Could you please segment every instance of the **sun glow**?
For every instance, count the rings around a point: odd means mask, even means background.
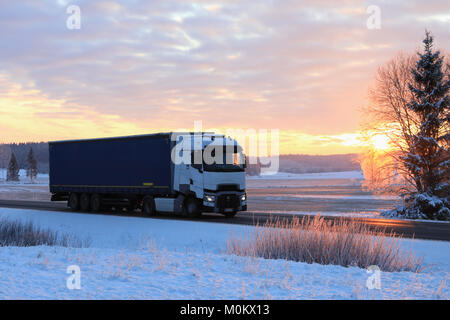
[[[381,150],[388,150],[390,147],[389,141],[389,137],[383,134],[376,134],[370,137],[370,143],[373,147],[374,149]]]

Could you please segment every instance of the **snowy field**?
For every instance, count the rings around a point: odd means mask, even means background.
[[[17,200],[50,201],[50,195],[48,186],[49,182],[49,175],[45,174],[39,173],[34,181],[30,181],[30,180],[26,175],[26,170],[22,169],[19,172],[19,182],[14,182],[6,181],[6,169],[0,169],[0,199],[11,200]]]
[[[265,212],[275,214],[305,214],[329,216],[361,217],[368,218],[381,218],[380,211],[393,208],[401,200],[398,196],[386,195],[375,195],[363,190],[361,186],[364,177],[361,171],[348,171],[344,172],[332,172],[297,174],[280,172],[274,175],[256,176],[247,177],[247,189],[249,201],[249,211],[261,213]]]
[[[307,214],[311,215],[357,217],[362,218],[387,218],[380,215],[380,211],[390,209],[401,202],[399,197],[390,195],[376,195],[361,190],[361,183],[364,177],[361,171],[348,171],[344,172],[332,172],[297,174],[281,172],[274,175],[253,176],[247,177],[248,210],[257,213],[284,214]],[[5,182],[1,180],[2,175],[0,173],[0,200],[19,200],[50,201],[50,195],[48,185],[48,174],[39,174],[37,180],[32,184],[27,177],[25,170],[20,170],[21,182]]]
[[[364,178],[364,177],[361,171],[346,171],[342,172],[334,172],[312,173],[299,174],[280,172],[272,175],[250,176],[247,177],[248,183],[252,184],[253,181],[258,181],[260,182],[268,180],[341,180],[339,179],[349,180],[354,183],[357,183]],[[0,185],[35,184],[48,184],[49,180],[49,175],[47,174],[39,173],[36,180],[32,182],[26,177],[26,170],[20,168],[19,175],[20,182],[6,182],[6,170],[0,168]]]
[[[425,269],[419,273],[405,272],[381,273],[381,289],[367,289],[366,284],[369,275],[366,270],[354,267],[328,266],[287,261],[239,257],[226,254],[226,242],[230,237],[248,234],[251,227],[245,226],[189,221],[154,219],[75,213],[53,212],[0,208],[0,217],[33,222],[40,226],[76,235],[91,244],[88,248],[40,247],[0,247],[0,299],[259,299],[448,299],[450,276],[450,242],[416,240],[402,240],[402,247],[413,250],[416,255],[424,257]],[[68,265],[79,265],[81,272],[81,290],[69,290],[66,286]]]
[[[331,186],[361,186],[361,182],[364,178],[364,177],[361,171],[347,171],[343,172],[333,172],[311,173],[300,174],[281,172],[271,175],[251,176],[247,176],[247,188],[293,188],[298,187]]]
[[[38,173],[37,177],[34,181],[30,181],[30,180],[26,175],[26,170],[22,169],[19,170],[19,180],[18,182],[14,182],[6,181],[7,174],[6,173],[6,169],[1,169],[0,167],[0,187],[3,185],[48,185],[49,179],[49,175],[47,174]]]
[[[286,179],[302,180],[307,179],[355,179],[360,180],[365,179],[361,171],[344,171],[342,172],[332,172],[310,173],[305,173],[299,174],[293,173],[279,172],[275,174],[255,176],[249,176],[248,179],[251,180],[263,180]]]
[[[375,195],[362,191],[361,182],[364,178],[361,171],[348,171],[346,172],[332,172],[299,174],[285,173],[281,172],[274,175],[255,177],[247,177],[248,210],[252,212],[265,212],[275,214],[317,214],[335,216],[379,218],[379,212],[393,207],[399,200],[397,196]],[[0,199],[9,200],[27,200],[50,201],[50,194],[48,188],[48,174],[40,174],[35,184],[31,184],[26,177],[26,172],[21,170],[21,183],[9,183],[0,182]]]

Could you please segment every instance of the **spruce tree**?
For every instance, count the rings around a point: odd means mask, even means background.
[[[418,53],[419,58],[415,67],[411,71],[414,78],[414,82],[409,84],[409,89],[412,93],[412,98],[407,106],[409,110],[417,115],[419,120],[417,131],[410,135],[412,146],[409,153],[403,158],[406,167],[414,178],[416,190],[407,200],[406,216],[449,220],[450,216],[449,203],[450,205],[448,180],[449,176],[449,152],[448,148],[449,142],[449,100],[448,93],[450,85],[449,76],[443,72],[443,57],[440,52],[433,50],[433,38],[427,30],[424,42],[424,53]]]
[[[10,161],[8,166],[7,175],[7,181],[19,181],[19,166],[14,153],[11,153],[11,156]]]
[[[37,166],[37,162],[35,158],[33,149],[31,146],[27,157],[27,169],[26,174],[28,178],[32,181],[35,179],[36,179],[38,171]]]

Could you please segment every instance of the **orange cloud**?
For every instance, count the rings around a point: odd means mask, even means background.
[[[0,85],[3,89],[0,95],[0,112],[1,142],[28,141],[45,141],[59,139],[67,139],[111,136],[132,133],[144,133],[148,132],[145,128],[129,121],[124,121],[119,115],[99,113],[88,106],[81,106],[62,99],[52,99],[33,87],[25,88],[19,84],[10,82],[4,74],[0,74]]]
[[[1,142],[42,141],[129,135],[166,131],[179,130],[179,127],[168,127],[152,125],[138,122],[126,121],[120,116],[115,114],[106,114],[97,112],[88,106],[83,106],[68,102],[63,99],[52,99],[33,87],[26,88],[16,83],[11,82],[4,74],[0,74],[0,85],[3,89],[0,95],[0,112]],[[355,134],[329,135],[312,135],[293,130],[285,130],[280,132],[279,149],[280,154],[293,153],[330,154],[357,152],[359,147],[356,143],[351,143],[355,138]],[[219,132],[226,132],[228,128],[212,128],[204,127],[205,131],[215,130]],[[194,130],[188,127],[184,130]],[[257,133],[259,128],[254,129]],[[270,131],[273,128],[266,128]]]

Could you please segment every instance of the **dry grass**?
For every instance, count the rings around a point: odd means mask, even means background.
[[[23,247],[44,245],[51,246],[78,247],[88,247],[90,243],[90,240],[83,241],[75,236],[67,234],[61,234],[55,231],[48,229],[44,229],[34,225],[31,221],[27,222],[13,221],[4,218],[0,220],[0,247],[5,246],[18,246]]]
[[[400,238],[392,233],[386,234],[383,229],[369,229],[365,224],[343,219],[332,221],[326,221],[323,217],[315,216],[314,218],[308,217],[301,220],[297,218],[290,220],[277,220],[266,223],[262,226],[256,225],[251,233],[246,239],[234,237],[227,242],[227,253],[243,256],[261,257],[269,259],[283,259],[309,263],[317,263],[327,265],[356,266],[362,268],[366,268],[371,265],[376,265],[383,271],[393,272],[400,271],[410,271],[417,272],[421,270],[422,258],[417,258],[411,253],[400,249]]]

